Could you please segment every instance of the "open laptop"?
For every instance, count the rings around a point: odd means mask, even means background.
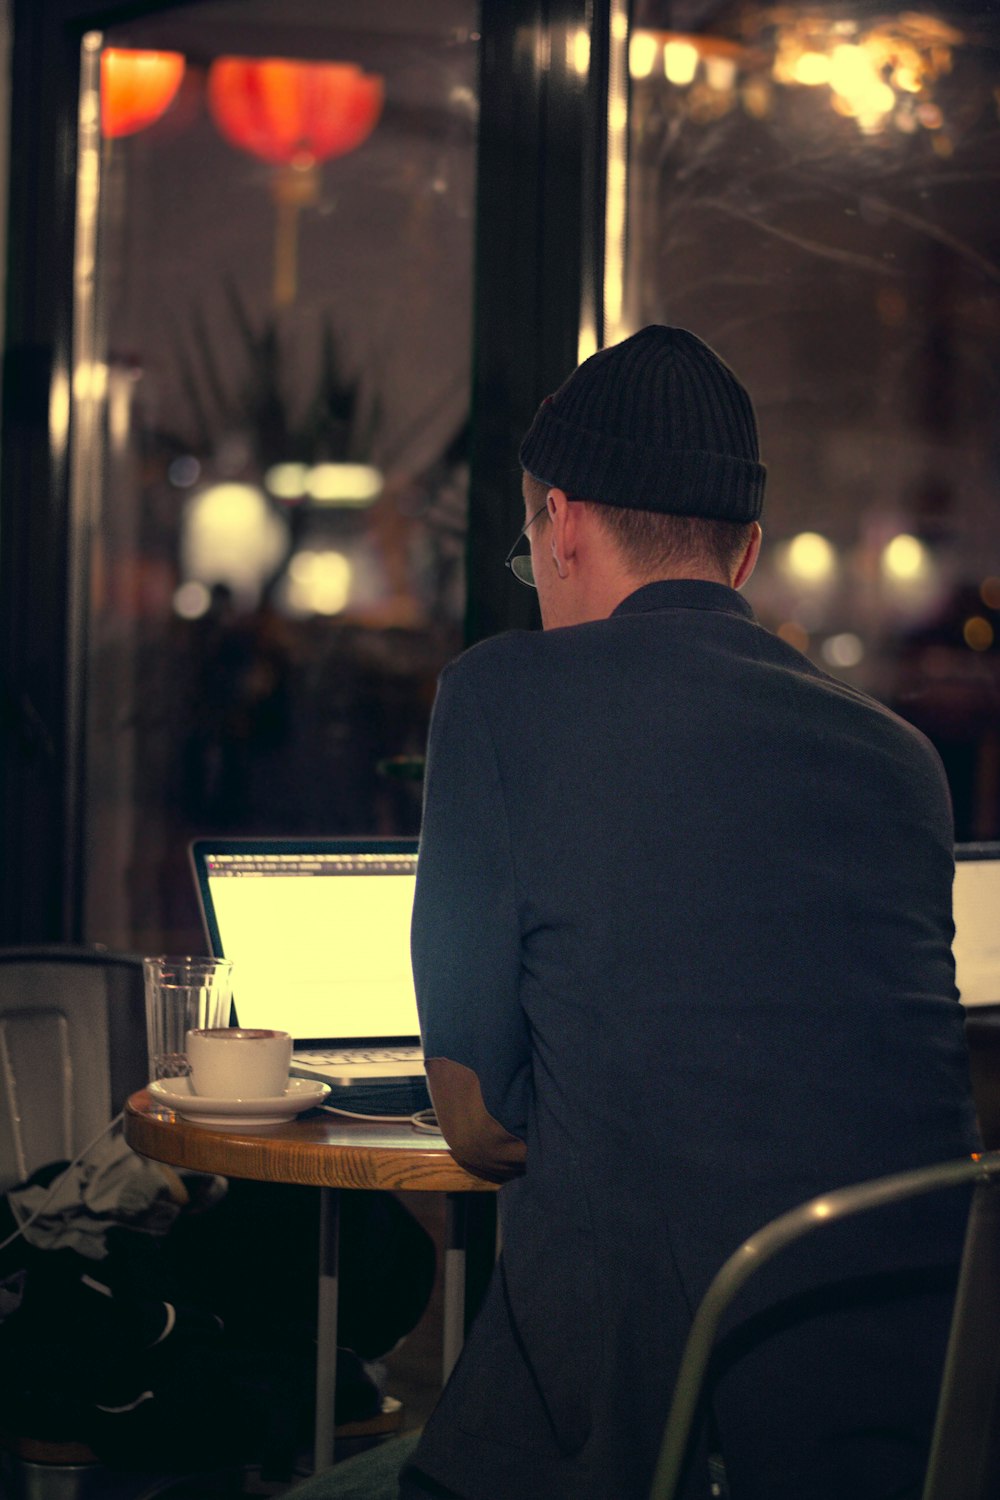
[[[390,1083],[409,1080],[419,1108],[425,1097],[425,1077],[409,950],[409,935],[416,871],[417,839],[200,839],[191,842],[190,853],[210,953],[233,960],[234,1023],[243,1027],[287,1030],[293,1038],[292,1075],[320,1079],[341,1089],[370,1084],[377,1094],[385,1094]]]
[[[957,844],[955,851],[956,864],[953,903],[955,934],[953,949],[956,965],[956,981],[962,1003],[967,1007],[1000,1003],[1000,842]]]

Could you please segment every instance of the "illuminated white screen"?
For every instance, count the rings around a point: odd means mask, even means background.
[[[289,1030],[294,1039],[340,1039],[417,1036],[419,1030],[408,944],[416,874],[402,873],[314,875],[271,873],[266,875],[208,876],[224,956],[232,958],[234,1003],[240,1026]]]
[[[1000,1002],[1000,859],[957,860],[953,902],[956,933],[953,948],[956,965],[956,980],[963,1004],[970,1006]]]

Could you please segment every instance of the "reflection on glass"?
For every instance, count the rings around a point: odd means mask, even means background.
[[[641,9],[646,21],[634,29],[630,46],[630,70],[633,78],[650,78],[660,63],[667,82],[690,93],[673,103],[677,111],[703,123],[736,110],[757,118],[778,114],[787,104],[780,90],[801,87],[826,90],[828,105],[869,135],[894,127],[908,133],[921,129],[944,131],[935,149],[950,154],[951,129],[934,95],[937,82],[952,71],[955,50],[967,41],[962,31],[933,14],[910,11],[894,16],[878,13],[866,16],[862,5],[851,16],[839,8],[816,6],[798,11],[790,7],[747,6],[734,20],[732,32],[681,33],[656,24],[657,14],[664,20],[685,8],[652,2]]]
[[[995,439],[1000,207],[994,188],[998,127],[995,62],[1000,38],[1000,13],[962,7],[888,10],[876,4],[714,7],[636,0],[630,46],[631,96],[627,266],[621,335],[654,321],[690,326],[730,362],[755,396],[769,476],[764,555],[747,592],[764,623],[833,672],[877,695],[926,731],[939,747],[950,775],[959,837],[1000,837],[1000,587],[1000,514]]]
[[[237,7],[211,1],[150,14],[85,41],[101,57],[101,131],[79,163],[96,228],[90,242],[93,300],[82,307],[79,347],[88,351],[74,373],[75,430],[93,432],[77,468],[77,511],[92,518],[87,763],[87,938],[129,948],[189,951],[202,943],[185,862],[186,841],[198,832],[414,833],[419,823],[420,781],[389,774],[421,757],[437,671],[462,645],[471,299],[471,239],[478,76],[476,9],[470,0],[437,0],[415,12],[402,0],[304,0],[291,16],[274,0],[249,0]],[[156,72],[159,94],[142,93]]]

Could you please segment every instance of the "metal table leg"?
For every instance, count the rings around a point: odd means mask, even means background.
[[[442,1382],[446,1383],[462,1347],[465,1331],[466,1251],[467,1227],[467,1195],[460,1193],[447,1193],[446,1205],[445,1259],[443,1285],[443,1339]]]
[[[339,1237],[339,1190],[335,1188],[320,1188],[320,1199],[317,1346],[314,1450],[314,1470],[318,1472],[331,1466],[334,1458],[337,1339]]]
[[[465,1335],[481,1304],[497,1253],[497,1224],[495,1195],[457,1193],[447,1193],[444,1288],[443,1382],[446,1382],[461,1351]]]

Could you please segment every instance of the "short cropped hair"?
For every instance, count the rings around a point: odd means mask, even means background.
[[[589,500],[581,501],[591,509],[618,548],[631,570],[641,577],[652,579],[673,571],[680,565],[707,565],[730,578],[734,576],[752,536],[753,523],[675,515],[608,505]],[[531,511],[537,511],[544,507],[549,486],[525,472],[524,489]]]
[[[707,563],[729,578],[734,577],[751,538],[753,523],[727,521],[714,518],[680,516],[587,502],[614,541],[632,570],[639,576],[653,578],[682,564],[695,565]]]

